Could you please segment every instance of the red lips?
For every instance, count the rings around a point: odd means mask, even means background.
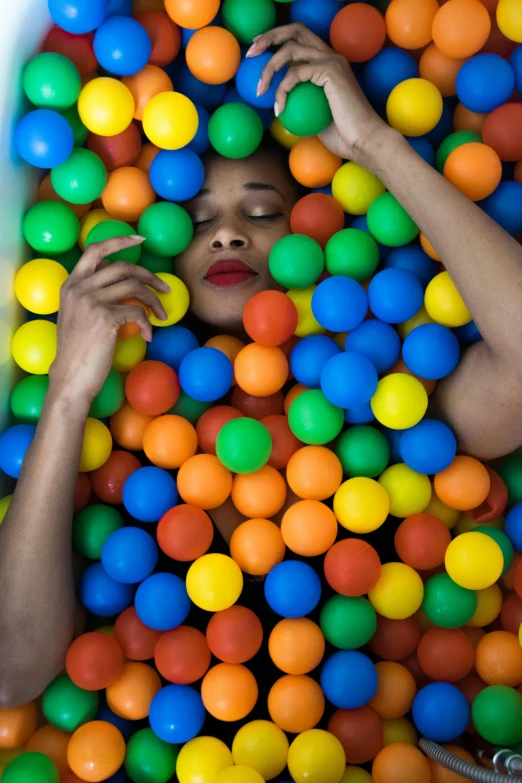
[[[230,259],[232,260],[222,260],[215,263],[206,271],[205,279],[210,283],[217,286],[230,286],[239,284],[256,276],[257,274],[252,268],[243,262]]]

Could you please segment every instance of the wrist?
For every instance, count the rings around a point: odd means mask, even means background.
[[[388,157],[396,151],[398,146],[405,143],[404,137],[395,130],[383,122],[379,123],[369,128],[362,136],[354,148],[353,155],[353,160],[379,177],[381,176]]]
[[[80,418],[86,419],[92,404],[92,399],[85,391],[78,388],[72,384],[60,383],[50,375],[50,382],[48,391],[46,397],[46,406],[54,410],[58,410],[63,414],[68,416],[72,414]]]

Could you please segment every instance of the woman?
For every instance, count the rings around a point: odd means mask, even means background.
[[[402,204],[438,252],[466,302],[484,340],[468,348],[454,374],[439,383],[431,401],[436,415],[448,422],[458,437],[460,450],[486,460],[508,453],[522,443],[522,250],[518,243],[419,157],[401,135],[384,124],[365,99],[346,60],[299,23],[278,28],[257,38],[246,56],[254,56],[274,45],[280,47],[268,63],[259,85],[260,94],[268,88],[272,74],[291,61],[301,63],[289,69],[276,94],[275,115],[284,109],[287,94],[297,82],[310,81],[324,88],[334,119],[320,138],[333,153],[356,162],[375,173]],[[0,530],[0,706],[17,705],[34,698],[61,669],[74,629],[74,599],[70,539],[74,488],[79,463],[84,425],[91,403],[110,369],[118,327],[128,320],[137,322],[146,341],[151,339],[151,325],[140,308],[116,305],[128,297],[139,297],[160,319],[166,315],[153,291],[165,292],[167,287],[144,268],[118,263],[102,269],[103,257],[142,241],[142,237],[128,237],[90,246],[63,287],[59,319],[57,357],[51,369],[49,390],[33,444],[28,452],[11,507]],[[289,231],[289,215],[297,194],[294,183],[278,161],[261,150],[247,160],[233,161],[212,155],[207,162],[204,190],[186,206],[195,224],[194,241],[177,260],[177,272],[190,288],[192,313],[221,332],[238,330],[244,305],[252,294],[273,286],[266,263],[271,246]],[[220,509],[214,517],[227,536],[237,522]]]

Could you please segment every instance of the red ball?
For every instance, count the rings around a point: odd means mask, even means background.
[[[518,635],[520,627],[522,623],[522,599],[515,593],[511,593],[504,601],[501,611],[500,617],[503,629],[514,634]]]
[[[87,139],[87,148],[98,155],[101,159],[108,171],[112,171],[117,168],[124,166],[131,166],[135,163],[139,156],[142,148],[141,136],[136,124],[131,123],[125,130],[118,134],[113,136],[100,136],[93,133],[89,133]]]
[[[450,531],[440,519],[428,513],[419,513],[406,518],[399,526],[395,534],[394,541],[396,551],[402,561],[416,570],[429,570],[435,568],[444,562],[445,552],[451,541]]]
[[[205,635],[198,630],[189,626],[180,626],[172,630],[163,633],[156,646],[154,656],[156,667],[161,676],[173,684],[190,684],[202,678],[210,666],[211,654]]]
[[[233,664],[241,664],[253,658],[260,649],[263,638],[263,629],[260,620],[250,609],[236,604],[227,609],[215,613],[208,623],[206,634],[208,646],[213,654],[223,662]]]
[[[474,648],[466,634],[460,629],[432,628],[425,632],[419,643],[417,653],[418,662],[425,674],[433,680],[455,683],[461,680],[470,673],[474,663]]]
[[[360,539],[350,538],[335,543],[327,553],[324,562],[324,571],[327,582],[334,590],[342,595],[355,597],[367,594],[376,584],[380,576],[381,566],[380,559],[375,549],[368,543]]]
[[[100,690],[108,687],[116,681],[122,672],[124,661],[123,651],[116,639],[102,632],[97,631],[84,634],[76,638],[69,648],[66,657],[65,665],[67,673],[73,682],[82,689],[92,691]]]
[[[383,745],[383,728],[381,719],[371,707],[365,706],[357,709],[348,710],[340,709],[333,714],[328,724],[327,730],[337,738],[341,743],[345,752],[347,764],[362,764],[373,760]]]
[[[170,18],[164,11],[156,10],[146,10],[134,16],[145,28],[151,40],[152,46],[151,54],[149,60],[149,64],[163,67],[170,64],[177,55],[180,49],[181,43],[181,35],[180,28]]]
[[[386,37],[386,30],[384,18],[378,10],[365,3],[354,3],[345,7],[337,13],[331,24],[330,31],[330,39],[333,49],[352,62],[364,62],[375,56],[383,47]]]
[[[341,204],[329,195],[321,193],[311,193],[298,200],[290,213],[290,226],[293,233],[306,235],[314,239],[324,249],[329,239],[336,233],[344,228],[344,212]]]
[[[123,502],[122,495],[123,485],[131,473],[141,467],[141,463],[137,457],[129,452],[122,450],[113,450],[109,456],[108,460],[99,468],[90,473],[90,477],[92,488],[97,497],[105,503],[116,505],[121,505]]]
[[[467,700],[470,707],[478,694],[488,686],[477,674],[471,674],[460,681],[456,683],[456,687],[463,693]],[[476,735],[478,733],[471,718],[465,730],[467,734],[472,734]]]
[[[77,476],[75,487],[74,500],[74,513],[77,513],[87,505],[91,497],[91,483],[89,475],[81,471]]]
[[[264,417],[259,421],[268,429],[272,439],[272,451],[268,464],[279,470],[285,469],[290,458],[297,450],[303,446],[302,442],[293,434],[288,423],[287,417],[283,414],[271,414]]]
[[[508,103],[493,110],[485,119],[482,131],[483,142],[495,150],[502,161],[510,162],[522,159],[522,103]]]
[[[210,408],[201,415],[196,425],[196,430],[199,446],[202,451],[206,453],[216,455],[216,441],[218,433],[224,425],[234,419],[243,417],[242,413],[233,407],[228,405],[220,405]]]
[[[377,615],[377,630],[368,645],[371,651],[383,660],[396,661],[402,661],[416,651],[421,637],[421,629],[418,621],[414,616],[401,620],[390,619]]]
[[[92,75],[96,71],[97,63],[93,47],[93,37],[92,33],[88,33],[76,35],[68,32],[58,27],[53,27],[46,36],[41,47],[42,52],[53,52],[58,53],[70,59],[77,68],[83,80]]]
[[[159,522],[157,529],[157,537],[158,543],[163,552],[174,560],[187,562],[195,560],[205,554],[210,547],[213,539],[213,524],[208,514],[200,508],[189,504],[177,505],[165,513]]]
[[[148,360],[140,363],[131,369],[127,377],[125,385],[125,391],[128,402],[135,411],[144,415],[157,416],[165,413],[173,407],[180,395],[180,386],[177,373],[168,365],[160,361]]]
[[[264,346],[278,346],[284,343],[292,337],[297,327],[298,319],[297,307],[287,295],[280,291],[267,290],[255,294],[247,303],[243,312],[243,322],[245,330],[252,340]]]
[[[117,619],[114,626],[114,637],[121,647],[126,658],[136,661],[145,661],[149,660],[153,657],[155,648],[158,641],[161,636],[161,632],[150,628],[143,623],[138,617],[134,605],[124,610]]]
[[[273,394],[263,397],[254,396],[249,394],[238,386],[232,392],[231,404],[245,416],[259,420],[271,414],[282,414],[284,409],[284,395],[282,391],[278,391]]]

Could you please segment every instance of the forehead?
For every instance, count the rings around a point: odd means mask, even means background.
[[[205,160],[205,174],[204,189],[210,190],[213,195],[231,195],[245,192],[245,185],[252,183],[258,183],[271,185],[281,192],[285,198],[291,198],[295,187],[294,181],[279,159],[271,157],[268,153],[262,153],[240,160],[235,160],[212,155]]]

